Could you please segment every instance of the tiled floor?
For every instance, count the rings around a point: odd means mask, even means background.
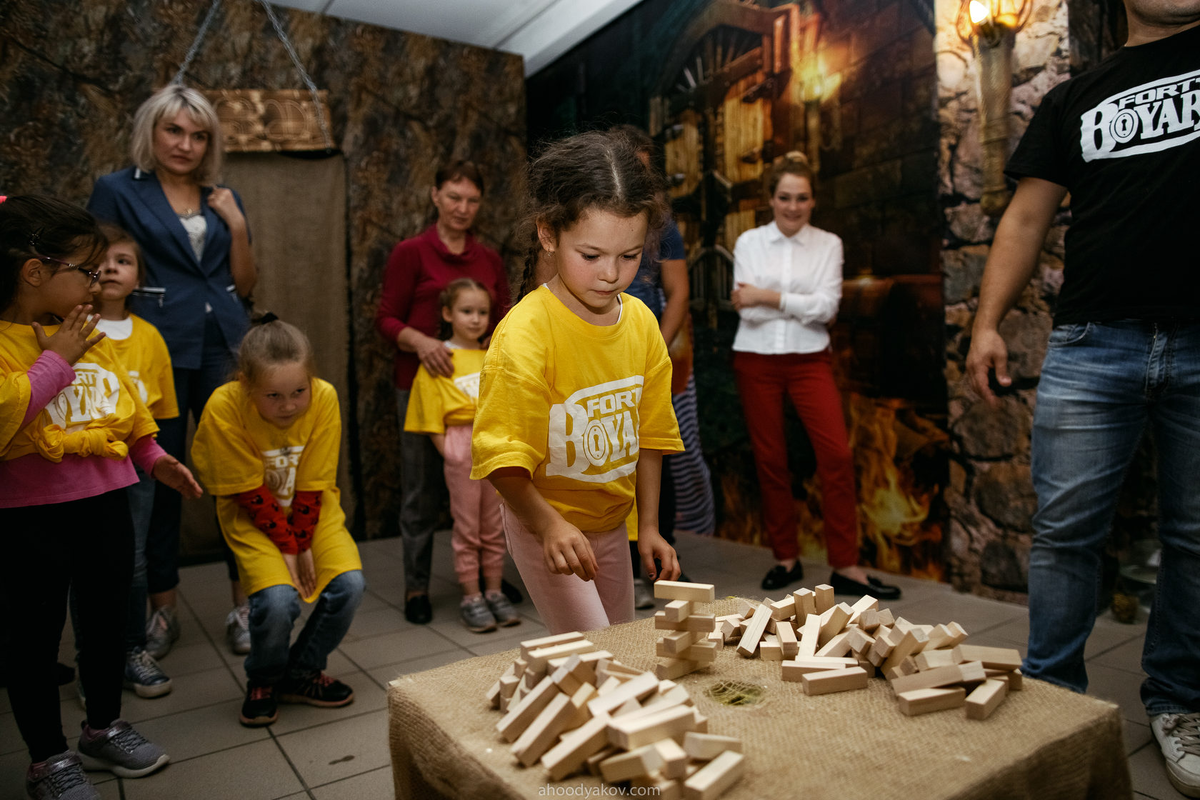
[[[354,686],[357,700],[347,708],[327,711],[304,706],[283,706],[278,723],[266,729],[244,729],[236,719],[243,691],[242,658],[231,655],[224,643],[224,617],[230,606],[223,564],[193,567],[183,570],[182,638],[162,663],[175,683],[171,695],[147,701],[126,692],[124,714],[145,735],[164,746],[173,758],[169,768],[141,780],[118,780],[105,773],[92,773],[105,799],[152,800],[313,798],[317,800],[371,800],[393,796],[386,731],[385,686],[396,676],[514,647],[520,640],[547,634],[529,600],[517,607],[525,617],[522,625],[485,635],[468,633],[457,620],[458,591],[454,582],[448,531],[436,539],[432,593],[436,620],[429,626],[411,626],[403,618],[403,575],[400,542],[394,538],[361,545],[369,588],[349,635],[330,661],[328,672]],[[1170,800],[1181,798],[1167,780],[1138,695],[1141,680],[1140,653],[1145,624],[1129,626],[1101,618],[1087,648],[1092,693],[1121,705],[1136,796]],[[1029,624],[1023,607],[957,594],[944,585],[900,578],[906,597],[888,606],[915,622],[959,621],[972,635],[972,642],[1023,647]],[[772,563],[768,550],[682,534],[677,547],[690,578],[716,583],[718,595],[762,596],[759,582]],[[5,693],[0,693],[0,798],[22,798],[26,757]],[[67,731],[74,730],[81,715],[71,687],[62,688],[62,714]],[[809,586],[826,580],[827,568],[806,564]],[[70,661],[71,646],[67,630],[61,660]],[[509,580],[520,582],[510,564]]]

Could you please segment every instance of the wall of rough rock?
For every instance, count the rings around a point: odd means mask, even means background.
[[[328,89],[333,139],[344,155],[347,169],[348,266],[349,277],[352,360],[353,425],[344,435],[357,437],[358,531],[368,536],[394,534],[399,495],[398,429],[391,378],[391,346],[374,333],[373,320],[384,264],[393,244],[423,230],[428,209],[428,187],[439,164],[453,157],[469,157],[485,165],[489,191],[477,222],[480,239],[499,248],[507,240],[519,214],[525,161],[525,93],[522,60],[517,56],[302,12],[276,9],[318,88]],[[209,0],[23,0],[0,4],[0,193],[42,191],[84,203],[96,177],[127,166],[130,119],[140,102],[174,75],[210,6]],[[302,89],[303,84],[259,3],[224,3],[185,80],[198,88]]]

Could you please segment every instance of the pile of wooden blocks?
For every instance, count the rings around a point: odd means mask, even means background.
[[[569,633],[522,642],[519,656],[486,694],[491,706],[505,712],[496,727],[522,766],[529,767],[540,761],[553,781],[586,770],[610,783],[629,781],[666,799],[713,800],[739,779],[745,769],[741,740],[707,733],[707,718],[698,713],[686,689],[670,680],[661,680],[653,673],[621,665],[609,652],[599,650],[580,633]]]
[[[1022,688],[1021,657],[1016,649],[959,644],[951,649],[943,648],[924,649],[913,658],[915,671],[892,679],[891,686],[903,714],[911,716],[966,706],[966,718],[984,720],[1005,700],[1008,691],[1018,691]]]
[[[714,585],[660,580],[654,583],[654,597],[669,600],[664,610],[656,612],[654,619],[656,631],[666,631],[656,643],[656,655],[666,659],[655,666],[658,679],[666,680],[681,677],[713,662],[717,651],[722,647],[724,639],[717,631],[715,615],[695,613],[695,603],[712,603],[715,598]]]

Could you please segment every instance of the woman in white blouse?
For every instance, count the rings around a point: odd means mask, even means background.
[[[802,154],[790,153],[771,173],[769,185],[774,221],[741,234],[735,246],[733,303],[741,318],[734,344],[734,369],[754,453],[762,501],[763,523],[777,562],[761,583],[764,590],[774,591],[804,577],[798,558],[797,523],[784,429],[784,398],[789,396],[812,442],[823,492],[823,511],[828,559],[833,571],[830,582],[838,594],[870,595],[882,600],[899,598],[900,590],[866,574],[859,565],[854,468],[839,393],[833,379],[828,327],[836,317],[841,295],[843,251],[840,237],[808,224],[814,207],[812,172]]]

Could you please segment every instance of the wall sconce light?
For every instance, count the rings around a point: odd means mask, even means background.
[[[955,28],[961,38],[972,46],[978,68],[978,86],[983,164],[982,209],[988,216],[999,217],[1012,197],[1005,184],[1004,169],[1010,132],[1009,118],[1012,77],[1012,52],[1016,34],[1028,20],[1032,7],[1032,0],[962,0]]]

